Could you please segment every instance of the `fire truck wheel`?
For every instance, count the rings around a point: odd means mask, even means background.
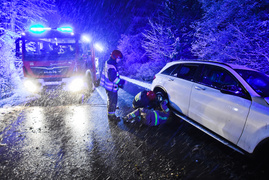
[[[92,82],[92,77],[90,72],[88,72],[86,76],[87,85],[87,89],[88,93],[91,93],[93,91],[94,87],[93,83]]]

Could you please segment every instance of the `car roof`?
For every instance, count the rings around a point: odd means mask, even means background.
[[[245,66],[236,64],[228,63],[220,62],[216,61],[204,60],[176,60],[178,61],[173,61],[166,64],[170,66],[171,65],[181,63],[193,63],[206,64],[210,64],[224,66],[229,67],[233,69],[237,69],[248,70],[257,71],[257,70],[249,68]]]

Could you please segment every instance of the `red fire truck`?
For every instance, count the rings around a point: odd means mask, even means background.
[[[89,43],[83,43],[80,35],[73,32],[71,28],[67,27],[57,28],[45,28],[42,26],[32,26],[28,32],[23,33],[21,37],[16,42],[16,54],[22,58],[23,63],[24,83],[26,89],[35,93],[47,91],[49,89],[60,89],[64,91],[77,92],[84,92],[89,93],[97,82],[96,72],[95,53],[93,46]]]

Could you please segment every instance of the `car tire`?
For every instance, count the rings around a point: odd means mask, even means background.
[[[165,99],[167,99],[168,100],[168,104],[169,104],[168,96],[166,92],[164,90],[160,89],[158,89],[154,90],[154,91],[159,102],[161,102]]]

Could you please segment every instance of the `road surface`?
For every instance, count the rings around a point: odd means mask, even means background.
[[[0,179],[76,179],[107,180],[166,179],[265,179],[269,178],[267,169],[262,168],[257,164],[250,162],[247,158],[228,148],[186,123],[174,117],[168,124],[158,127],[147,127],[140,124],[125,124],[121,121],[117,124],[108,121],[106,113],[106,95],[103,87],[98,87],[83,104],[70,104],[58,99],[49,98],[22,105],[0,109],[0,141]],[[121,116],[126,114],[132,110],[131,104],[135,94],[143,88],[133,87],[124,88],[119,91],[119,100],[117,113]]]

